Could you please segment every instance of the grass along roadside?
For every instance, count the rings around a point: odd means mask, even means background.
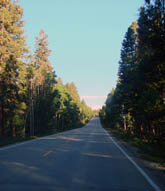
[[[117,138],[129,144],[130,145],[135,147],[139,149],[140,153],[140,157],[143,159],[156,163],[160,166],[163,167],[165,167],[165,143],[160,144],[150,143],[147,140],[138,138],[134,136],[126,134],[124,131],[118,129],[104,128],[111,133]]]
[[[30,140],[37,138],[38,137],[30,137],[32,138],[28,137],[0,137],[0,147],[7,146],[9,145],[18,143]]]
[[[23,142],[34,139],[47,136],[63,132],[70,130],[77,129],[75,128],[69,128],[67,129],[58,129],[57,131],[57,129],[46,133],[44,134],[39,135],[30,137],[22,137],[24,136],[20,137],[22,136],[18,137],[0,137],[0,148],[6,146],[8,146],[14,144]],[[82,124],[76,128],[80,128],[84,126],[85,126],[85,124]],[[88,122],[87,120],[86,124]]]
[[[47,136],[55,134],[66,131],[67,130],[57,130],[59,131],[54,131],[48,132],[44,134],[30,137],[22,137],[24,136],[20,137],[22,136],[18,137],[0,137],[0,148],[6,146],[8,146],[14,144],[23,142],[31,140],[38,138]]]

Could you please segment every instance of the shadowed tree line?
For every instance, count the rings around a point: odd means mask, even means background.
[[[165,0],[145,0],[144,6],[141,7],[139,11],[139,17],[137,21],[132,23],[132,25],[128,28],[123,41],[121,51],[121,58],[119,62],[118,79],[116,88],[111,91],[108,96],[105,105],[100,112],[101,121],[105,126],[122,130],[127,134],[132,135],[146,139],[149,141],[160,140],[165,137]]]
[[[0,136],[3,137],[9,136],[13,137],[20,136],[27,136],[42,135],[54,131],[60,131],[77,127],[79,127],[87,122],[91,118],[93,114],[90,108],[86,105],[84,101],[81,101],[74,83],[63,84],[61,80],[57,78],[49,60],[50,51],[48,45],[47,36],[42,29],[35,41],[35,50],[32,54],[27,47],[23,28],[24,24],[23,18],[23,10],[17,2],[9,0],[1,0],[0,3]]]

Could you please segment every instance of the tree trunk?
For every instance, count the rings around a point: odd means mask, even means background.
[[[4,109],[3,105],[1,105],[0,110],[0,136],[3,136],[4,132]]]
[[[124,131],[127,131],[127,125],[125,117],[123,120],[124,124]]]
[[[0,136],[2,136],[2,127],[3,129],[2,120],[2,106],[0,106]]]
[[[64,116],[62,116],[62,130],[64,130]]]
[[[13,120],[12,127],[12,136],[15,137],[16,136],[15,127],[14,121]]]

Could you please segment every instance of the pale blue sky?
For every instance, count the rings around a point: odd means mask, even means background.
[[[34,50],[34,45],[35,37],[38,36],[40,29],[43,29],[48,35],[49,46],[52,51],[50,58],[50,60],[58,76],[62,78],[64,83],[70,82],[74,81],[78,89],[80,96],[106,96],[116,84],[118,67],[118,62],[120,59],[120,51],[122,42],[126,31],[130,24],[138,18],[138,10],[143,4],[144,0],[20,0],[21,7],[24,9],[25,28],[27,36],[27,44]],[[92,106],[101,105],[105,102],[105,97],[91,97],[91,100],[89,97],[85,99],[88,105]]]

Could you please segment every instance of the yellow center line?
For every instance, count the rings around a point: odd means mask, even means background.
[[[45,157],[52,153],[54,153],[56,152],[51,150],[47,152],[43,155]]]

